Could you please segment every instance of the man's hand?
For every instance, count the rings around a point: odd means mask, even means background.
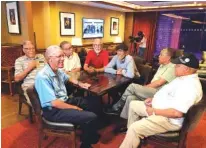
[[[92,84],[84,83],[79,82],[79,86],[83,88],[88,89],[91,85]]]
[[[36,68],[37,66],[37,62],[34,60],[33,60],[29,62],[28,65],[27,69],[30,71]]]
[[[154,108],[150,107],[151,106],[146,106],[146,110],[149,116],[151,116],[154,112]]]
[[[82,111],[83,109],[77,106],[72,106],[72,109],[76,109],[77,110]]]
[[[146,106],[147,106],[151,107],[152,105],[152,98],[147,98],[144,102]]]
[[[95,68],[91,66],[90,66],[87,71],[90,73],[94,73],[95,72]]]
[[[122,75],[122,70],[124,69],[118,69],[116,72],[116,74]]]

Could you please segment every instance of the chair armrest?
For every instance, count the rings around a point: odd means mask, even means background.
[[[2,65],[1,70],[8,71],[14,70],[14,66],[5,66],[7,67],[3,66]]]

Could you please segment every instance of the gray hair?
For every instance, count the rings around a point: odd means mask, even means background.
[[[45,58],[48,60],[50,56],[54,55],[57,51],[61,50],[61,48],[57,45],[52,45],[48,47],[45,52]]]
[[[165,48],[161,50],[161,52],[165,52],[168,56],[173,57],[174,51],[170,48]]]
[[[23,44],[22,42],[23,46],[30,43],[30,44],[34,45],[33,44],[30,40],[25,40],[24,42],[23,40]]]
[[[62,49],[65,44],[70,44],[71,46],[71,43],[67,41],[62,41],[60,44],[60,46]]]

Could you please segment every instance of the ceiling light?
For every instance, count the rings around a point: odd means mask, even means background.
[[[203,8],[199,8],[197,9],[203,10]]]

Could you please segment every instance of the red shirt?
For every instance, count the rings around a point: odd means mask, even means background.
[[[87,55],[85,62],[85,64],[88,64],[88,66],[91,66],[95,68],[102,68],[108,64],[109,58],[108,52],[105,50],[101,50],[98,56],[97,54],[96,54],[94,50],[90,50]]]

